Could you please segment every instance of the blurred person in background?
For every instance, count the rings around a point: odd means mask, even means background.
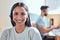
[[[46,6],[41,6],[40,10],[41,8],[41,14],[38,19],[36,23],[36,26],[41,33],[42,39],[45,40],[45,39],[48,40],[53,40],[55,38],[50,39],[52,38],[48,37],[48,33],[54,29],[57,29],[59,27],[52,26],[54,27],[50,26],[50,19],[47,17],[48,13],[48,8],[50,7]]]

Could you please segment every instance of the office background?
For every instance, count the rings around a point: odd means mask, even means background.
[[[27,6],[28,4],[29,10],[29,12],[33,14],[39,16],[40,14],[40,8],[42,5],[46,5],[50,6],[49,10],[49,14],[48,17],[50,18],[54,18],[54,25],[58,25],[59,24],[60,26],[60,3],[59,5],[60,1],[58,0],[49,0],[51,1],[45,0],[0,0],[0,33],[4,30],[13,26],[11,25],[10,21],[10,17],[9,16],[11,8],[12,5],[17,2],[24,2]],[[33,18],[33,20],[32,19],[31,17],[31,21],[33,21],[35,21]],[[54,1],[54,5],[53,3]],[[50,5],[50,3],[51,3],[51,4]],[[58,5],[57,6],[57,4],[58,4]],[[52,5],[52,6],[51,7],[51,5]],[[32,16],[34,18],[35,16],[34,17]]]

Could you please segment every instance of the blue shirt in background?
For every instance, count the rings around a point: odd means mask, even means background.
[[[39,30],[40,32],[40,29],[38,28],[42,27],[46,28],[50,27],[50,22],[49,18],[48,18],[45,16],[39,16],[38,20],[36,22],[37,27]],[[42,32],[40,33],[44,36],[48,34],[42,34]]]

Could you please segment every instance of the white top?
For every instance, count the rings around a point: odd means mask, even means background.
[[[8,29],[3,32],[1,36],[1,39],[0,40],[42,40],[41,36],[39,32],[36,28],[30,27],[26,27],[23,32],[18,34],[17,32],[16,34],[15,27]]]

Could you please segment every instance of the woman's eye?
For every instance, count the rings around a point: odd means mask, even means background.
[[[21,13],[21,15],[25,15],[25,13]]]
[[[17,11],[15,14],[16,15],[18,15]]]

